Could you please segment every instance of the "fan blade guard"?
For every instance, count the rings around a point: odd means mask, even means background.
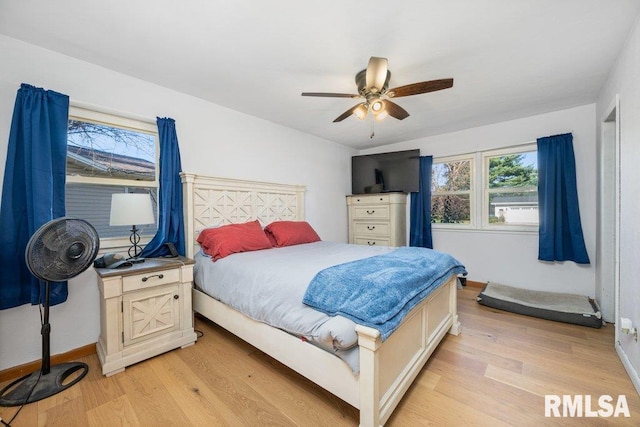
[[[91,266],[99,250],[99,236],[94,227],[86,221],[67,217],[55,219],[44,224],[33,234],[28,242],[25,252],[25,261],[30,272],[36,277],[41,280],[56,282],[67,280],[78,275]]]

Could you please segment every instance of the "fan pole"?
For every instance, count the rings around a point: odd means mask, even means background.
[[[42,364],[41,371],[44,376],[50,373],[50,338],[51,326],[49,320],[50,292],[50,285],[49,281],[45,281],[45,300],[43,318],[43,322],[41,330],[42,340]]]

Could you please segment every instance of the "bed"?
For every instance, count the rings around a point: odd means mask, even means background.
[[[393,333],[384,340],[378,329],[356,324],[359,375],[354,375],[350,366],[338,357],[289,333],[253,319],[195,288],[193,292],[193,310],[197,312],[309,379],[360,410],[360,426],[379,426],[386,422],[434,350],[447,333],[457,335],[460,330],[456,306],[457,275],[451,275],[446,281],[412,309]],[[279,184],[218,178],[186,173],[182,173],[187,256],[193,258],[200,250],[196,239],[204,228],[228,224],[238,224],[257,219],[264,225],[277,221],[300,221],[304,219],[304,186]]]

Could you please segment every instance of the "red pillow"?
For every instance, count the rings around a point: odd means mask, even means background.
[[[236,253],[272,248],[272,244],[266,236],[257,220],[245,223],[225,225],[220,227],[204,229],[199,235],[197,240],[206,254],[212,256],[214,261],[225,257],[231,254]]]
[[[264,230],[273,244],[273,246],[282,247],[306,243],[310,243],[320,241],[320,238],[311,225],[304,221],[277,221],[268,225]]]

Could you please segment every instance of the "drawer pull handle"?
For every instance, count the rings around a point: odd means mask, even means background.
[[[176,300],[179,299],[179,295],[175,294],[177,295],[175,295],[172,297]]]
[[[372,211],[366,210],[367,214],[371,215],[371,214],[375,213],[375,210],[370,210]]]
[[[375,230],[376,227],[374,226],[367,226],[367,229],[370,231]]]
[[[375,241],[373,242],[367,241],[369,242],[367,242],[369,246],[373,246],[377,243]]]
[[[142,277],[142,282],[145,282],[149,280],[150,278],[157,277],[160,279],[161,279],[165,276],[162,274],[158,274],[154,275]]]

